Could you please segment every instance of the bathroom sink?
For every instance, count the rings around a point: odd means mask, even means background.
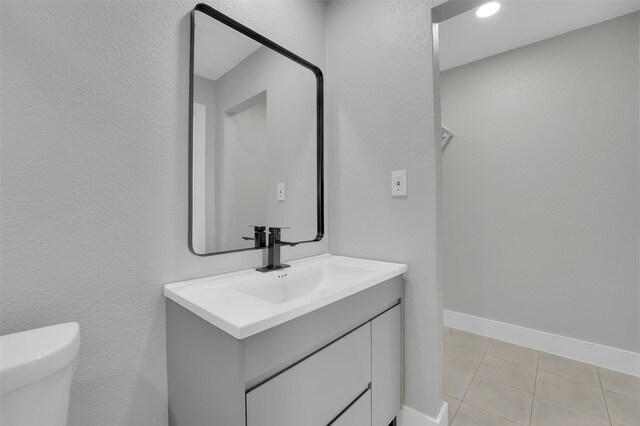
[[[407,265],[336,256],[328,254],[289,262],[290,268],[264,273],[258,272],[253,269],[232,273],[190,280],[166,285],[164,291],[165,296],[238,339],[242,339],[295,318],[383,282],[407,271]]]
[[[334,261],[332,262],[318,262],[299,266],[295,269],[283,270],[279,273],[273,272],[265,276],[256,276],[234,286],[234,290],[238,291],[257,298],[269,303],[279,304],[314,293],[322,292],[338,286],[347,286],[353,280],[376,272],[372,268],[368,269]]]

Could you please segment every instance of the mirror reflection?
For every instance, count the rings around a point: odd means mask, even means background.
[[[318,164],[319,123],[317,119],[318,107],[318,86],[315,72],[281,53],[203,12],[195,10],[193,15],[192,76],[192,139],[191,247],[195,254],[208,254],[255,248],[254,226],[273,226],[290,228],[283,231],[283,238],[289,241],[306,241],[315,239],[322,225],[319,221]]]

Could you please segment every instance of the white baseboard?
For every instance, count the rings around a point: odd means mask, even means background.
[[[447,426],[448,422],[448,405],[444,400],[439,413],[436,418],[431,417],[403,404],[401,411],[398,416],[398,426],[432,426],[434,425]]]
[[[443,324],[446,326],[546,352],[632,375],[640,377],[640,354],[633,352],[563,336],[492,320],[452,311],[443,310]]]

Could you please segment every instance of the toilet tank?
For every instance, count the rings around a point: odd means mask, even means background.
[[[71,381],[73,370],[73,363],[78,353],[80,340],[78,323],[72,322],[1,336],[0,343],[0,426],[32,426],[36,425],[57,426],[66,426]]]

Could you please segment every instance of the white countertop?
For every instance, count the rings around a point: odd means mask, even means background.
[[[407,271],[407,265],[352,258],[327,254],[288,262],[290,268],[264,273],[251,269],[168,284],[164,288],[165,296],[236,338],[243,339],[293,319],[374,286]]]

